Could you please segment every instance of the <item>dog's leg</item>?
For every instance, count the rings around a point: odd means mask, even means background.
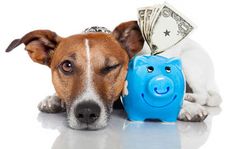
[[[208,79],[204,72],[202,72],[201,68],[198,67],[200,66],[192,66],[189,64],[187,64],[191,62],[187,61],[184,61],[183,67],[186,80],[187,83],[191,91],[192,92],[186,92],[185,96],[185,100],[192,102],[195,102],[201,105],[205,105],[207,101],[208,96],[207,85],[207,79]],[[188,87],[187,90],[185,91],[188,91]],[[192,65],[194,65],[193,63]]]
[[[208,97],[208,96],[207,92],[204,91],[200,92],[194,91],[196,92],[190,93],[186,93],[184,97],[184,100],[191,102],[193,102],[197,103],[201,105],[206,105],[206,104]]]
[[[53,113],[64,112],[66,110],[65,105],[65,103],[60,100],[62,99],[60,99],[55,95],[51,95],[53,96],[48,96],[42,101],[38,104],[38,109],[43,112],[49,113]]]
[[[188,80],[193,82],[189,83],[189,87],[191,87],[192,91],[191,93],[186,93],[184,98],[188,101],[193,102],[199,103],[201,105],[205,105],[213,107],[214,106],[219,106],[222,101],[222,99],[214,82],[214,79],[212,78],[208,78],[208,80],[205,80],[207,85],[200,81],[198,82],[190,79]]]
[[[204,120],[208,115],[208,113],[206,109],[204,107],[197,103],[193,103],[188,101],[184,101],[183,104],[182,109],[180,111],[178,118],[178,120],[185,121],[196,122],[200,122]]]
[[[217,92],[219,91],[213,90],[208,90],[208,94],[209,94],[206,105],[209,106],[214,107],[215,106],[219,106],[222,101],[222,99],[219,93]]]
[[[206,104],[208,106],[214,107],[215,106],[219,106],[221,104],[222,100],[222,99],[219,93],[217,85],[216,85],[214,77],[210,77],[207,83],[208,98]]]
[[[207,101],[208,95],[207,89],[206,88],[204,84],[204,82],[198,82],[195,80],[190,76],[189,76],[185,79],[187,80],[186,91],[184,98],[184,100],[191,102],[195,102],[201,105],[205,105]],[[190,82],[192,83],[189,83]]]

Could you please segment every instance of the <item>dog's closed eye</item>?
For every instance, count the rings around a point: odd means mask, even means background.
[[[120,65],[121,66],[122,65],[118,63],[118,64],[111,65],[109,66],[105,66],[105,67],[101,69],[101,73],[104,74],[106,74],[112,71],[113,70],[117,69]]]

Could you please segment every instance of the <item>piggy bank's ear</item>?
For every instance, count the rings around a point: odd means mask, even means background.
[[[132,60],[131,64],[133,69],[134,69],[140,66],[147,64],[147,61],[145,57],[143,56],[135,56]]]
[[[168,64],[171,64],[176,66],[180,69],[182,69],[182,63],[180,59],[178,58],[177,58],[173,57],[175,58],[171,58],[168,60]]]

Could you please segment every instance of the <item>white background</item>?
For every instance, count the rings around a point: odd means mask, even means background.
[[[116,26],[122,22],[137,19],[137,8],[160,3],[164,1],[152,0],[80,0],[59,0],[55,1],[43,0],[1,0],[0,3],[0,105],[0,148],[29,148],[36,144],[35,148],[49,148],[52,144],[59,132],[46,129],[41,129],[41,123],[37,120],[38,113],[37,106],[38,102],[48,95],[55,93],[51,81],[50,69],[45,66],[33,63],[24,50],[24,45],[20,46],[10,53],[3,52],[13,39],[22,37],[26,33],[35,29],[49,29],[56,32],[61,36],[65,37],[70,35],[79,33],[84,29],[92,25],[104,26],[112,30]],[[205,48],[212,58],[215,68],[216,80],[221,92],[223,98],[222,111],[219,115],[213,118],[211,131],[206,143],[200,147],[205,149],[216,148],[235,148],[236,122],[236,100],[235,96],[236,90],[236,50],[235,46],[236,42],[236,15],[236,3],[232,0],[217,0],[170,0],[167,1],[195,23],[198,27],[191,36],[190,38],[198,42]]]

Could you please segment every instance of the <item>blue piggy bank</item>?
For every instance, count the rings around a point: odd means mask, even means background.
[[[147,119],[157,119],[161,121],[168,122],[175,122],[182,105],[183,101],[183,97],[185,92],[185,81],[183,73],[180,59],[176,58],[170,58],[170,59],[160,56],[136,56],[130,61],[128,70],[126,86],[126,90],[123,95],[122,101],[129,120],[138,121],[143,121]]]

